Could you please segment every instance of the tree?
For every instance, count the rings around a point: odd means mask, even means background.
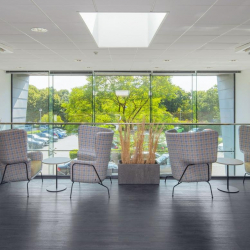
[[[48,123],[49,121],[49,115],[48,114],[44,114],[41,119],[41,122]],[[56,120],[54,120],[54,123],[63,123],[63,121],[59,115],[57,115],[56,118]]]
[[[92,101],[92,78],[87,78],[88,82],[85,86],[72,89],[69,98],[69,103],[64,103],[63,106],[67,115],[68,120],[72,122],[92,122],[92,106],[94,102],[95,116],[95,122],[101,123],[116,122],[120,120],[135,122],[141,122],[144,117],[148,123],[150,120],[150,97],[149,88],[150,84],[148,76],[95,76],[95,85],[94,98]],[[172,122],[176,121],[161,101],[167,94],[170,87],[166,89],[166,85],[171,85],[170,80],[169,82],[170,77],[165,77],[164,79],[158,80],[154,80],[152,84],[153,91],[152,102],[152,108],[153,120],[156,122]],[[116,96],[116,90],[129,90],[129,96]]]
[[[81,87],[74,87],[71,92],[64,90],[59,91],[47,88],[43,89],[38,89],[30,84],[29,91],[27,113],[27,121],[39,122],[40,116],[39,109],[42,108],[42,114],[49,114],[53,110],[53,114],[59,116],[62,122],[88,122],[107,123],[118,122],[119,120],[133,122],[140,122],[145,118],[145,122],[149,122],[151,117],[153,122],[175,123],[181,121],[191,122],[194,114],[196,114],[196,102],[197,105],[198,122],[219,120],[220,115],[219,110],[218,90],[216,86],[206,91],[190,92],[186,92],[179,87],[172,84],[170,76],[154,76],[150,85],[150,78],[147,76],[95,76],[94,92],[93,90],[92,77],[87,78],[87,84]],[[129,91],[128,96],[118,96],[116,90],[125,90]],[[49,101],[53,99],[53,107],[49,110]],[[150,87],[152,92],[150,94]]]
[[[220,115],[219,102],[218,89],[216,84],[215,86],[206,91],[197,91],[197,117],[199,122],[203,122],[205,121],[210,122],[214,122],[215,121],[220,122]]]
[[[40,118],[40,114],[39,109],[42,109],[42,113],[48,113],[49,109],[48,108],[48,96],[49,90],[48,88],[39,90],[35,86],[31,85],[29,87],[28,97],[27,108],[27,112],[26,121],[31,122],[39,122]]]
[[[49,93],[54,93],[52,97],[53,99],[53,107],[50,107],[52,108],[55,115],[59,115],[63,119],[61,120],[66,121],[64,108],[63,110],[62,105],[62,103],[67,102],[69,97],[69,91],[67,90],[62,90],[58,91],[51,89],[53,88],[37,89],[34,85],[30,85],[28,94],[27,111],[26,120],[29,122],[39,122],[40,120],[40,114],[39,109],[42,109],[42,114],[45,114],[49,112]]]

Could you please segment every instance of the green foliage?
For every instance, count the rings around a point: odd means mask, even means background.
[[[75,150],[71,150],[69,153],[69,156],[71,160],[77,158],[78,149],[73,149]]]
[[[42,108],[42,122],[48,122],[53,120],[52,113],[48,107],[49,93],[52,94],[53,102],[53,114],[57,116],[57,122],[84,122],[109,123],[121,121],[140,122],[145,118],[146,123],[150,121],[150,111],[151,113],[153,122],[175,123],[182,122],[220,122],[220,117],[217,85],[206,91],[201,91],[187,92],[177,86],[172,84],[171,80],[171,76],[154,76],[151,83],[152,95],[150,99],[150,78],[147,76],[95,76],[94,96],[93,92],[92,75],[87,78],[87,82],[84,86],[73,88],[71,92],[64,90],[59,91],[47,88],[43,89],[38,89],[32,85],[29,86],[29,91],[27,113],[27,122],[38,122],[40,119],[39,109]],[[116,96],[116,90],[129,90],[128,97]],[[66,128],[68,133],[76,133],[78,126],[71,125]],[[166,129],[170,129],[174,126],[167,126]],[[196,114],[196,102],[197,104],[197,117]]]
[[[48,123],[49,121],[49,114],[44,114],[41,119],[41,122]],[[57,117],[56,122],[54,119],[54,123],[63,123],[63,121],[60,116],[57,115],[56,119]]]
[[[197,94],[197,114],[198,122],[205,122],[203,121],[212,122],[220,122],[220,116],[219,103],[218,90],[217,86],[215,86],[206,91],[198,91]]]
[[[52,88],[38,89],[35,86],[31,85],[29,87],[28,97],[27,110],[27,115],[26,120],[29,122],[39,122],[40,120],[40,114],[39,109],[42,109],[42,115],[44,114],[48,114],[49,112],[49,93],[54,93],[54,95],[52,96],[54,104],[53,105],[53,109],[54,115],[59,115],[62,119],[62,121],[66,121],[65,114],[64,110],[62,106],[62,103],[67,102],[69,94],[68,90],[62,90],[58,91]]]
[[[36,134],[41,133],[41,130],[34,130],[30,131],[27,131],[27,134]]]

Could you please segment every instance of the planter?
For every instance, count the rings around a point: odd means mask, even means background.
[[[121,184],[158,184],[159,186],[160,176],[160,165],[158,164],[118,164],[118,183]]]

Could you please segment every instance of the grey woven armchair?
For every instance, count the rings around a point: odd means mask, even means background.
[[[166,134],[166,136],[173,177],[179,182],[173,187],[172,196],[174,196],[174,188],[183,182],[201,182],[205,181],[209,184],[212,198],[213,198],[212,188],[209,182],[211,178],[212,168],[212,163],[216,162],[217,158],[218,136],[218,132],[210,130],[212,131],[207,131],[192,133],[175,133],[172,131],[164,133]]]
[[[1,184],[8,182],[27,181],[27,195],[29,198],[29,192],[28,185],[31,180],[40,173],[42,174],[42,164],[43,154],[40,152],[31,152],[27,154],[27,134],[25,130],[13,129],[15,130],[6,130],[0,132],[0,170],[2,178],[1,179]]]
[[[244,159],[245,173],[243,179],[243,183],[244,185],[246,175],[250,175],[250,126],[245,126],[245,125],[239,127],[239,142],[241,153],[242,151],[244,155]]]
[[[83,125],[79,127],[79,144],[78,159],[71,162],[71,178],[72,184],[70,198],[72,195],[72,190],[74,182],[97,183],[107,188],[109,196],[109,189],[101,182],[106,178],[107,174],[108,164],[110,159],[110,155],[111,147],[113,139],[114,132],[109,129],[87,126]]]

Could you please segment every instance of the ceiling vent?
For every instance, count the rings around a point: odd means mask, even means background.
[[[236,48],[235,51],[237,53],[242,53],[246,52],[249,53],[250,51],[250,43],[246,43],[248,44],[245,44]]]
[[[0,53],[5,54],[9,53],[13,53],[13,49],[5,45],[1,44],[0,45]]]

